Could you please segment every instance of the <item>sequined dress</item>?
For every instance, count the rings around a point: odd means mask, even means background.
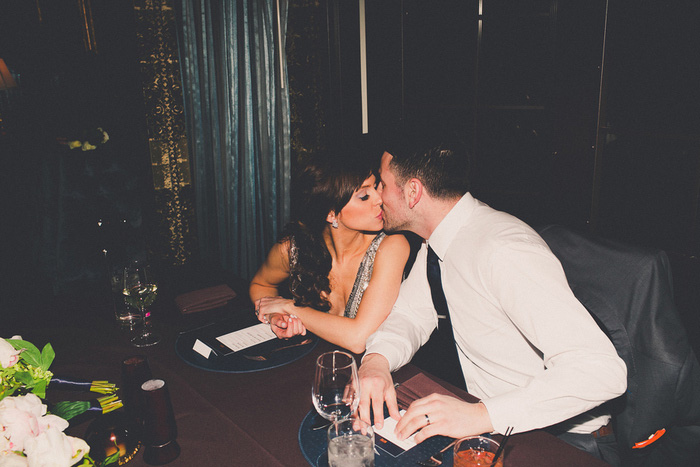
[[[354,284],[344,311],[344,316],[351,318],[355,317],[364,293],[370,281],[372,274],[375,256],[380,244],[387,234],[380,232],[372,241],[365,254],[358,269]],[[290,247],[290,269],[294,271],[298,257],[296,249],[295,242],[292,240]]]

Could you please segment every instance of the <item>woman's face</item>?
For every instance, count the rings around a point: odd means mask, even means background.
[[[362,231],[380,231],[383,227],[383,214],[381,208],[381,197],[377,190],[376,177],[372,175],[364,181],[360,187],[354,192],[350,200],[341,210],[337,217],[338,223],[351,230]]]

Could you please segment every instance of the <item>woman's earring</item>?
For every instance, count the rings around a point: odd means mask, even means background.
[[[334,219],[331,224],[333,228],[337,229],[339,226],[337,219]]]

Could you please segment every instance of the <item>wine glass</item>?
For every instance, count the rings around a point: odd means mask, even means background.
[[[139,262],[133,262],[125,268],[123,293],[128,304],[140,311],[142,324],[141,330],[140,334],[131,339],[131,343],[137,347],[144,347],[157,344],[161,339],[159,335],[151,331],[149,320],[147,320],[147,309],[155,300],[157,293],[157,285],[150,275],[148,266]]]
[[[312,389],[312,399],[317,412],[326,419],[333,422],[351,417],[356,411],[359,404],[360,392],[357,367],[354,357],[346,352],[336,350],[322,354],[317,359],[315,377]]]

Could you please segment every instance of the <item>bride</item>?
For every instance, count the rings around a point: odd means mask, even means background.
[[[281,240],[275,244],[251,282],[249,293],[259,319],[270,324],[273,331],[279,338],[287,338],[310,331],[322,338],[355,353],[363,353],[366,340],[387,317],[397,296],[409,251],[408,241],[402,234],[386,235],[383,231],[383,216],[378,182],[370,162],[357,153],[338,157],[319,155],[306,166],[298,180],[301,187],[301,202],[299,219],[285,227]],[[287,281],[291,299],[280,297],[280,290]]]

